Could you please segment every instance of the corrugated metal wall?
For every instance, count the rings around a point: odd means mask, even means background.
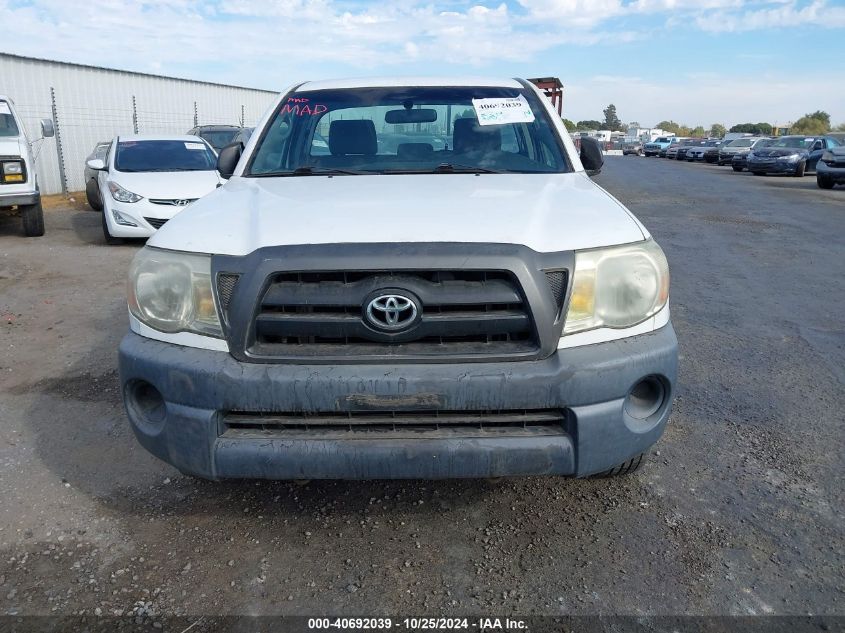
[[[133,96],[139,133],[184,133],[194,126],[195,112],[199,124],[241,124],[254,126],[277,95],[272,92],[27,58],[0,53],[0,93],[12,99],[32,141],[40,136],[39,119],[52,117],[51,87],[55,95],[56,118],[61,137],[61,146],[68,191],[84,189],[83,172],[85,159],[98,141],[112,139],[116,134],[133,134]],[[62,192],[56,138],[34,142],[40,187],[44,194]]]

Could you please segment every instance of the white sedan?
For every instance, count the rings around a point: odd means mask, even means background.
[[[103,205],[102,228],[107,244],[121,243],[124,238],[147,238],[154,234],[161,226],[191,203],[214,190],[224,182],[216,170],[217,155],[204,140],[194,136],[166,136],[136,135],[115,137],[111,143],[105,159],[92,159],[87,162],[88,167],[96,171],[99,195]]]

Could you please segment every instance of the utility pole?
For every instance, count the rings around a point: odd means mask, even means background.
[[[61,138],[59,117],[58,117],[55,91],[52,86],[50,89],[52,113],[55,131],[56,144],[60,181],[62,193],[66,195],[68,192],[68,188],[64,162],[63,149]]]
[[[199,126],[198,125],[198,114],[197,103],[195,100],[194,103],[193,125],[195,127]]]
[[[139,133],[137,112],[136,103],[136,98],[134,94],[132,97],[132,111],[133,125],[134,135]]]

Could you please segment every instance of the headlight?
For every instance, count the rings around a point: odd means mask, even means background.
[[[625,328],[638,324],[660,311],[667,304],[669,291],[669,276],[668,263],[662,250],[652,239],[635,244],[594,250],[577,252],[573,287],[564,329],[564,335],[600,327]]]
[[[144,198],[136,194],[125,189],[115,182],[109,180],[108,187],[114,200],[126,203],[134,203]]]
[[[185,331],[222,338],[222,332],[213,295],[211,283],[210,256],[162,250],[145,247],[135,256],[130,269],[128,283],[128,303],[130,312],[143,323],[156,330],[171,333]]]
[[[13,182],[23,182],[24,180],[23,162],[19,161],[2,162],[3,180],[8,183]]]
[[[800,155],[796,153],[795,154],[791,154],[786,156],[780,156],[775,160],[789,162],[793,162],[797,161],[800,157]]]
[[[820,159],[826,163],[834,164],[836,160],[832,152],[828,151],[825,151]]]

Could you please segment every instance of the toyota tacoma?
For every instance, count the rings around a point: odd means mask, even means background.
[[[623,205],[589,179],[603,164],[597,144],[583,140],[579,155],[552,105],[529,81],[390,79],[306,82],[289,88],[277,99],[246,144],[230,144],[219,153],[218,169],[228,182],[169,221],[135,257],[127,279],[130,329],[119,348],[123,400],[135,435],[144,447],[182,472],[206,478],[337,479],[428,478],[620,474],[635,469],[666,427],[676,382],[677,341],[669,316],[669,271],[664,253],[641,223]]]

